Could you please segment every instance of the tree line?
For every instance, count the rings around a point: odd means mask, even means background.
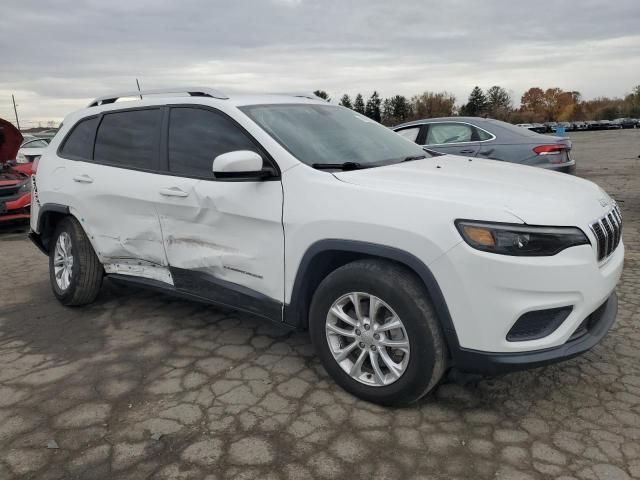
[[[366,100],[360,92],[353,99],[346,93],[339,99],[339,104],[358,112],[385,125],[390,126],[413,120],[445,116],[477,116],[494,118],[514,123],[525,123],[555,121],[611,120],[622,117],[640,118],[640,85],[636,86],[632,91],[623,98],[600,97],[590,100],[583,100],[579,91],[565,91],[559,88],[549,88],[545,90],[538,87],[532,87],[525,92],[520,99],[520,105],[516,108],[511,94],[503,87],[494,85],[484,91],[478,86],[474,86],[465,104],[457,105],[455,96],[448,92],[426,92],[409,98],[400,94],[383,99],[376,90]],[[328,92],[321,90],[316,90],[313,94],[330,101]]]

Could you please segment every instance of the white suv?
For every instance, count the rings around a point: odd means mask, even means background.
[[[138,101],[116,101],[137,92],[98,98],[86,108],[69,116],[38,164],[33,186],[31,238],[49,257],[51,285],[57,298],[65,305],[83,305],[95,300],[104,276],[201,301],[232,307],[296,329],[308,329],[321,362],[338,384],[359,397],[382,404],[403,404],[417,400],[435,386],[447,369],[492,373],[542,365],[581,354],[601,340],[616,319],[617,301],[614,291],[623,267],[622,220],[615,202],[595,184],[581,179],[536,168],[455,156],[434,156],[390,130],[346,108],[331,105],[314,97],[274,95],[228,97],[215,89],[195,88],[144,92]]]

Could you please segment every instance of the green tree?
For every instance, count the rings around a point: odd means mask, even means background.
[[[381,122],[385,125],[390,126],[395,125],[396,121],[393,114],[392,100],[390,98],[386,98],[382,103],[381,114]]]
[[[317,90],[313,92],[314,94],[315,95],[327,101],[328,102],[331,100],[327,92],[323,90]]]
[[[353,107],[350,97],[346,94],[344,94],[341,98],[339,105],[352,109]]]
[[[460,114],[466,116],[480,116],[486,113],[487,109],[487,98],[479,86],[475,86],[469,96],[467,103],[460,108]]]
[[[370,118],[378,122],[382,121],[381,120],[381,100],[377,91],[374,91],[370,98],[367,101],[365,108],[365,115]]]
[[[360,93],[358,93],[355,98],[353,109],[357,112],[361,114],[365,114],[365,106],[364,102],[363,97]]]
[[[486,95],[487,112],[491,117],[503,120],[507,118],[512,108],[512,99],[508,92],[502,87],[495,85],[488,89]]]
[[[391,98],[391,104],[393,111],[392,115],[393,115],[397,122],[401,122],[405,121],[409,117],[410,111],[410,106],[409,102],[405,96],[397,95]]]

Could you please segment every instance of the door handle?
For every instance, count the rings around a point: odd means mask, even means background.
[[[80,183],[93,183],[93,178],[86,174],[80,174],[82,175],[77,175],[73,177],[73,181]]]
[[[181,197],[186,197],[190,194],[189,193],[184,191],[178,187],[173,186],[175,187],[171,187],[161,188],[159,191],[160,194],[164,196]]]
[[[466,150],[461,150],[460,153],[465,154],[472,154],[476,151],[472,149],[464,149]]]

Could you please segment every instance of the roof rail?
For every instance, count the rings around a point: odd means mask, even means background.
[[[222,99],[228,99],[229,97],[219,90],[206,87],[174,87],[174,88],[134,91],[130,91],[107,95],[94,99],[87,107],[93,107],[113,103],[117,101],[118,99],[128,97],[139,97],[141,98],[146,95],[159,95],[166,94],[185,93],[191,96],[201,96]]]
[[[315,93],[297,92],[287,92],[283,93],[275,93],[272,95],[277,95],[290,96],[300,98],[305,98],[313,100],[320,100],[327,101],[327,100],[314,94]]]

